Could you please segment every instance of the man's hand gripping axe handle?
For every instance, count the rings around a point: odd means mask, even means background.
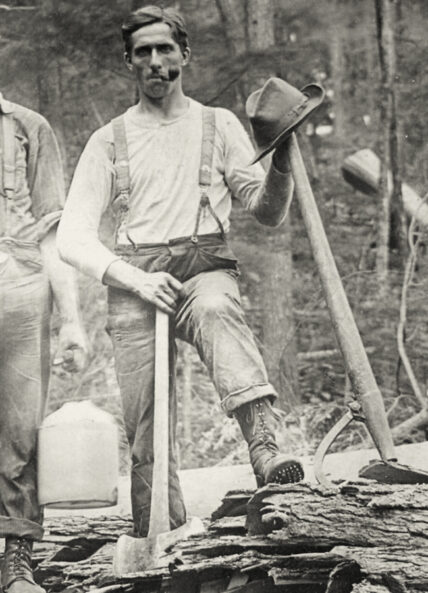
[[[382,396],[375,379],[334,260],[303,162],[296,137],[293,132],[290,142],[289,158],[295,185],[295,191],[323,288],[333,326],[344,360],[346,369],[370,434],[378,450],[383,461],[395,460],[394,446],[385,410]],[[351,412],[346,412],[346,420],[340,421],[342,429],[351,421]],[[317,467],[318,479],[323,482],[321,468]],[[338,433],[334,434],[332,429],[330,445]],[[324,453],[329,449],[324,440]]]

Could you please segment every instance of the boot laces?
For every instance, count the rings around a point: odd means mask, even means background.
[[[257,414],[258,422],[254,422],[253,436],[256,436],[258,432],[261,440],[267,447],[276,450],[276,444],[272,441],[272,437],[266,422],[266,413],[265,408],[272,416],[276,423],[281,419],[280,413],[274,408],[269,400],[265,399],[266,400],[256,400],[254,407],[250,405],[251,421],[254,419],[254,414]]]
[[[23,579],[32,583],[34,582],[32,573],[31,562],[31,542],[25,538],[12,538],[12,541],[6,541],[4,564],[5,569],[2,575],[3,589],[5,591],[17,580]]]
[[[30,565],[31,560],[31,556],[29,548],[29,542],[23,538],[17,538],[17,544],[18,546],[13,557],[14,569],[16,573],[22,575],[31,570]]]

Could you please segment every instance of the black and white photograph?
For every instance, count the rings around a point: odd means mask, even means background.
[[[428,593],[428,38],[428,2],[421,0],[0,0],[0,593]]]

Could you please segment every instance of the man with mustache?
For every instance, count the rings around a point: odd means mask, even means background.
[[[207,108],[185,95],[182,86],[182,72],[191,57],[184,20],[173,10],[149,6],[131,13],[122,26],[126,66],[135,75],[140,101],[91,137],[77,166],[59,231],[58,244],[61,255],[66,261],[108,285],[109,316],[107,326],[113,342],[116,370],[123,403],[125,423],[132,454],[132,508],[136,535],[146,536],[149,522],[153,456],[153,404],[154,328],[156,307],[169,314],[174,335],[195,345],[219,393],[224,411],[237,418],[249,447],[250,458],[259,486],[271,481],[292,482],[304,478],[301,463],[279,453],[274,434],[276,414],[272,406],[277,394],[268,381],[265,367],[243,315],[237,283],[237,262],[226,240],[233,194],[264,224],[277,225],[287,214],[293,187],[287,156],[287,141],[275,150],[272,166],[266,176],[260,164],[249,166],[253,153],[251,143],[237,118],[227,109]],[[173,384],[171,388],[170,515],[171,529],[185,523],[185,510],[177,475],[174,439],[176,407]],[[101,215],[110,206],[117,213],[114,253],[100,243],[98,233]]]
[[[42,512],[37,500],[36,455],[37,431],[45,411],[49,372],[50,350],[49,338],[52,291],[61,322],[55,359],[68,371],[77,371],[84,367],[87,354],[87,343],[80,320],[74,271],[60,260],[55,243],[56,230],[64,202],[63,173],[58,146],[52,129],[42,116],[22,106],[5,100],[0,93],[0,383],[0,537],[5,538],[5,551],[1,571],[2,590],[9,593],[42,593],[43,589],[34,582],[31,563],[33,541],[43,539]]]

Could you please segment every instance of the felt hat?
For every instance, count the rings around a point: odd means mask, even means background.
[[[377,195],[379,187],[380,173],[381,166],[379,157],[370,149],[366,148],[358,151],[348,156],[344,161],[341,168],[344,179],[356,189],[368,195]]]
[[[299,90],[283,80],[274,77],[267,80],[263,87],[252,93],[248,98],[246,104],[246,112],[250,122],[256,147],[256,152],[252,163],[256,162],[276,147],[322,102],[325,93],[322,87],[316,84],[310,84]]]

